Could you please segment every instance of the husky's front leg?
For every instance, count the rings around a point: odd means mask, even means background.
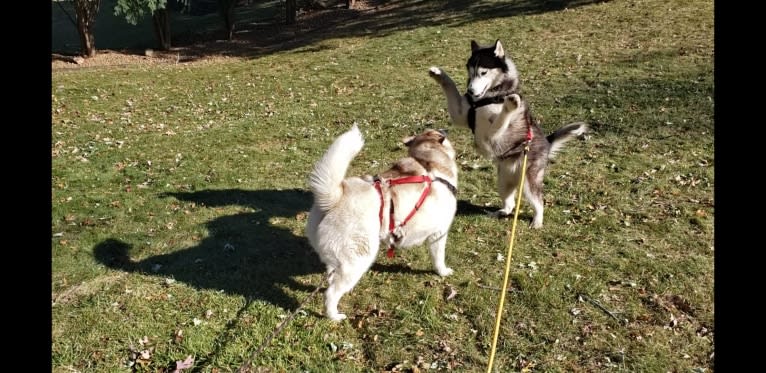
[[[436,82],[440,84],[447,99],[447,106],[453,125],[459,126],[468,127],[468,122],[467,115],[470,105],[465,97],[461,95],[452,79],[438,67],[431,67],[429,70],[429,74]]]
[[[446,249],[447,233],[431,238],[429,244],[429,250],[432,262],[436,271],[440,276],[445,277],[451,275],[453,272],[453,270],[445,265],[445,253]]]
[[[517,94],[512,94],[504,99],[502,110],[494,120],[493,126],[497,128],[495,132],[496,135],[500,136],[504,135],[504,130],[508,128],[518,117],[522,112],[518,110],[521,106],[521,97]]]

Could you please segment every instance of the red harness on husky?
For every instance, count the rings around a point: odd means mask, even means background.
[[[419,199],[413,209],[397,227],[394,220],[394,204],[392,199],[390,206],[389,225],[389,233],[393,235],[396,228],[401,228],[409,221],[423,204],[430,191],[432,180],[428,175],[422,175],[418,176],[411,176],[387,180],[385,181],[389,186],[412,183],[425,183],[426,185]],[[374,186],[380,197],[379,219],[382,226],[383,220],[384,199],[381,187],[381,180],[376,177],[374,182]],[[390,244],[386,254],[388,258],[394,258],[394,244]],[[399,237],[394,239],[398,241]]]

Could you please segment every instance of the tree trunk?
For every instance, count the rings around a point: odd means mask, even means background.
[[[95,19],[99,9],[101,0],[74,0],[73,4],[75,8],[77,21],[77,29],[79,36],[82,54],[86,57],[94,57],[96,54],[95,41],[93,32],[95,21]]]
[[[81,50],[82,55],[87,58],[94,57],[96,54],[95,42],[91,27],[84,22],[82,22],[78,17],[78,32],[80,40]]]
[[[235,25],[234,16],[234,4],[232,1],[232,5],[230,5],[227,11],[227,14],[225,18],[226,27],[228,34],[228,40],[233,40],[233,33]]]
[[[167,9],[158,9],[154,11],[152,16],[153,20],[154,31],[158,41],[160,45],[160,49],[165,50],[169,50],[171,47],[171,40],[170,23],[169,14]]]
[[[225,28],[227,35],[228,40],[233,40],[233,32],[235,27],[234,10],[238,0],[219,0],[219,10],[224,22]]]
[[[295,23],[296,21],[297,8],[296,4],[296,0],[286,0],[286,24],[291,25]]]

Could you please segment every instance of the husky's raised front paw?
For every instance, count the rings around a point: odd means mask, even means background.
[[[521,107],[521,99],[519,95],[517,94],[512,94],[504,98],[504,110],[510,113],[511,112],[515,111],[520,105]]]
[[[429,70],[429,76],[430,76],[435,79],[440,81],[443,74],[442,70],[440,68],[436,67],[431,67]]]

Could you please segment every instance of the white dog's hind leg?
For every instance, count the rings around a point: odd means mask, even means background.
[[[451,275],[453,272],[453,270],[445,265],[445,253],[446,249],[447,233],[446,233],[433,240],[429,244],[429,250],[433,265],[436,271],[440,276],[445,277]]]
[[[342,263],[329,278],[330,283],[325,294],[325,300],[326,316],[332,320],[337,321],[342,321],[348,317],[344,314],[338,312],[338,304],[342,296],[351,291],[355,286],[363,275],[369,268],[374,260],[374,256],[370,257],[356,257],[352,263]]]

